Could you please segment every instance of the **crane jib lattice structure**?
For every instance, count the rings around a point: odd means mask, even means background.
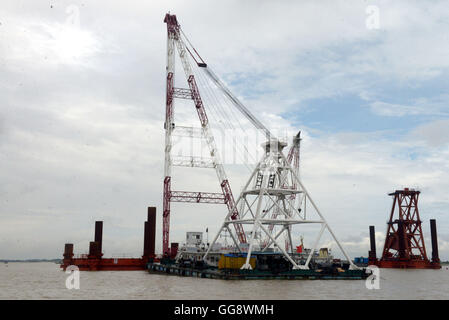
[[[170,208],[170,202],[211,203],[215,204],[220,203],[226,204],[232,219],[238,219],[238,212],[235,206],[235,201],[223,166],[219,157],[218,152],[209,124],[207,114],[188,58],[189,54],[199,67],[206,69],[207,65],[192,45],[190,50],[182,38],[182,32],[175,15],[166,14],[164,21],[167,25],[167,56],[166,79],[166,100],[165,135],[165,156],[163,198],[163,254],[170,254],[169,243]],[[193,100],[201,126],[200,131],[209,148],[210,158],[207,162],[196,159],[187,160],[190,166],[214,168],[218,177],[222,193],[175,191],[171,190],[172,177],[170,168],[174,165],[184,166],[187,159],[176,159],[171,155],[172,143],[172,136],[175,130],[174,117],[174,98]],[[175,49],[178,52],[189,88],[178,88],[174,87],[175,65]],[[246,237],[241,224],[234,224],[239,243],[246,243]],[[215,75],[209,70],[210,77]],[[215,82],[221,83],[216,76]]]

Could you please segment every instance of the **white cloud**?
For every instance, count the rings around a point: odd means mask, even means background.
[[[372,112],[378,115],[384,116],[388,116],[397,117],[415,115],[426,114],[430,113],[428,109],[411,106],[407,106],[376,101],[370,104]]]
[[[443,96],[446,100],[442,102],[436,102],[431,100],[423,99],[418,100],[415,105],[405,105],[395,104],[377,101],[370,103],[370,107],[372,112],[378,115],[392,117],[412,116],[423,115],[449,116],[449,100],[447,100],[447,96]],[[362,94],[362,96],[367,97]]]
[[[445,119],[443,120],[438,120],[430,122],[420,126],[413,130],[411,136],[416,139],[423,140],[428,146],[435,147],[446,146],[449,142],[449,120]],[[447,159],[448,159],[448,154],[443,153],[440,155]]]

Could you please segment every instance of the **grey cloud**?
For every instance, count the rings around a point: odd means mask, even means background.
[[[441,120],[436,120],[418,127],[410,135],[420,140],[424,140],[426,144],[432,147],[441,147],[449,144],[449,119],[445,119]]]

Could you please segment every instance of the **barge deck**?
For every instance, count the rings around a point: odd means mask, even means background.
[[[228,280],[311,280],[359,280],[366,279],[369,275],[365,269],[355,270],[342,270],[340,271],[334,270],[330,272],[323,270],[292,270],[275,273],[269,271],[251,270],[226,270],[213,268],[199,269],[182,267],[172,264],[150,263],[146,266],[150,274],[172,275],[178,276]]]

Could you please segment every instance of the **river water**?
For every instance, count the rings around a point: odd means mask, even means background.
[[[273,299],[277,300],[302,299],[449,299],[449,269],[446,265],[440,270],[406,270],[380,269],[380,289],[366,289],[365,280],[264,280],[230,281],[171,276],[151,275],[143,271],[120,271],[80,272],[80,289],[66,289],[66,280],[69,275],[62,271],[56,263],[1,263],[0,268],[0,299],[170,299],[194,300],[201,299],[217,299],[221,300],[238,299]]]

